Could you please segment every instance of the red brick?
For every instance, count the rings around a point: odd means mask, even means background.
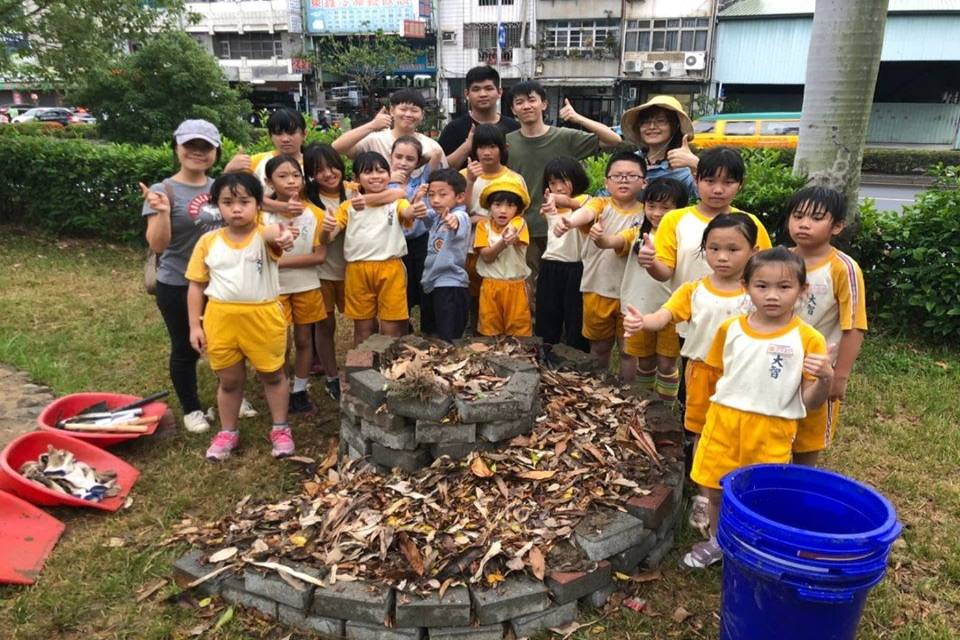
[[[348,372],[357,370],[375,368],[378,359],[376,354],[372,351],[356,349],[352,349],[347,352],[345,362],[345,368]]]
[[[628,499],[625,506],[628,512],[635,517],[643,521],[645,528],[655,530],[670,514],[674,505],[672,500],[674,489],[668,485],[659,484],[651,488],[650,494],[643,496],[634,496]]]
[[[602,588],[611,582],[611,566],[609,562],[604,560],[599,562],[594,570],[588,572],[580,571],[565,572],[561,571],[554,571],[547,576],[545,582],[550,589],[557,605],[576,600]]]

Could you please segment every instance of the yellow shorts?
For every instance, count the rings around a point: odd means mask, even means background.
[[[479,257],[479,253],[468,253],[466,258],[465,269],[469,278],[469,295],[475,298],[480,295],[480,289],[482,282],[482,278],[477,272],[476,267]]]
[[[796,453],[805,453],[822,451],[831,444],[836,432],[840,416],[841,404],[839,400],[831,402],[827,401],[819,408],[808,412],[806,417],[799,420],[797,436],[792,449]]]
[[[609,340],[623,335],[622,318],[620,314],[620,299],[606,297],[595,293],[585,292],[583,296],[583,317],[582,334],[587,340],[594,341]]]
[[[792,446],[797,427],[797,420],[767,416],[738,410],[712,403],[707,413],[706,423],[695,453],[690,478],[699,485],[716,489],[720,488],[720,479],[731,471],[748,465],[762,463],[788,463],[792,455]]]
[[[346,267],[345,282],[345,311],[347,316],[354,320],[367,320],[375,318],[386,321],[398,321],[407,320],[409,316],[407,304],[407,276],[405,268],[400,258],[394,258],[384,261],[368,261],[348,262]]]
[[[325,319],[327,315],[321,290],[319,288],[302,292],[280,295],[279,300],[283,308],[287,324],[304,325],[315,323]]]
[[[716,383],[719,378],[717,370],[698,360],[687,360],[685,372],[685,385],[684,424],[685,429],[694,433],[701,433],[705,424],[706,416],[710,403],[709,399],[715,389]]]
[[[211,367],[214,371],[225,369],[247,358],[257,371],[267,373],[279,370],[284,365],[287,327],[282,307],[278,301],[256,304],[232,303],[210,300],[204,312],[203,327],[207,343],[205,351]]]
[[[328,316],[332,315],[335,310],[343,313],[345,309],[345,285],[344,281],[326,280],[321,279],[321,285],[320,290],[322,294],[326,312]]]
[[[478,321],[478,333],[487,336],[507,335],[512,336],[532,336],[532,323],[525,280],[503,280],[484,278],[480,287]]]
[[[625,340],[623,350],[625,354],[635,357],[645,358],[657,355],[672,358],[678,358],[680,351],[679,338],[676,332],[675,324],[671,323],[658,332],[642,331],[635,334]],[[622,327],[622,315],[620,321]]]

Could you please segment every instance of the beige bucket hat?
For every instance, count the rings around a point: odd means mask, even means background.
[[[628,140],[638,145],[642,145],[637,125],[644,111],[656,107],[675,112],[678,117],[682,133],[693,139],[694,133],[692,122],[677,99],[671,96],[661,95],[652,98],[645,103],[627,110],[621,118],[621,125],[622,135]]]

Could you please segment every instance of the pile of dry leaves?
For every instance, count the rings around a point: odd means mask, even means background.
[[[277,568],[273,563],[295,561],[319,570],[325,583],[369,578],[404,590],[424,593],[464,583],[495,585],[511,572],[526,572],[542,580],[548,570],[578,568],[579,555],[559,553],[581,519],[601,506],[619,508],[632,494],[648,494],[641,482],[657,477],[662,463],[643,421],[643,403],[585,374],[543,370],[541,374],[542,413],[530,434],[514,438],[506,448],[455,461],[444,458],[412,475],[399,472],[384,477],[362,462],[347,462],[338,469],[335,444],[297,496],[276,503],[255,505],[243,499],[231,515],[219,522],[206,523],[184,520],[177,529],[176,539],[210,549],[214,561],[232,559]],[[465,389],[477,374],[466,373],[472,362],[469,358],[451,377],[456,387],[460,371]]]

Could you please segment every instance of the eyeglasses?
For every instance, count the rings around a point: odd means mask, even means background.
[[[606,177],[613,182],[618,183],[628,183],[635,182],[644,178],[642,175],[634,174],[611,174]]]
[[[648,126],[665,127],[669,125],[669,120],[661,115],[656,117],[651,117],[644,119],[640,121],[640,126]]]

